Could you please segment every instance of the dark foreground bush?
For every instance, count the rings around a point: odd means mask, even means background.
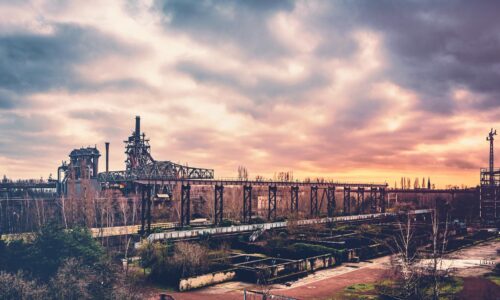
[[[127,286],[126,279],[117,266],[113,265],[100,246],[91,236],[87,229],[79,228],[68,230],[55,226],[47,226],[38,233],[32,243],[18,241],[0,244],[0,299],[123,299],[139,299],[138,295]],[[125,296],[120,294],[120,290],[129,290]]]
[[[41,299],[50,299],[48,287],[45,285],[40,284],[33,280],[26,279],[22,273],[11,274],[6,272],[0,271],[0,299],[32,299],[36,300]]]

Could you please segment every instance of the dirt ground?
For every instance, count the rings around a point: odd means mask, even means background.
[[[446,258],[451,260],[450,267],[454,269],[453,274],[462,277],[475,277],[483,275],[491,271],[496,263],[500,263],[500,256],[497,255],[497,250],[500,250],[500,240],[496,240],[485,242],[473,247],[463,249],[449,254]]]
[[[500,287],[492,282],[484,278],[478,277],[468,277],[464,279],[464,286],[462,290],[457,297],[457,299],[462,300],[470,300],[474,299],[489,300],[496,300],[500,299]]]
[[[317,300],[330,299],[345,288],[351,285],[359,283],[372,283],[388,278],[390,266],[390,257],[381,257],[368,262],[363,262],[356,264],[348,264],[338,267],[317,272],[294,282],[289,286],[278,284],[270,286],[270,293],[292,297],[299,299],[312,299]],[[480,277],[491,270],[496,262],[500,262],[500,258],[495,251],[500,248],[500,240],[488,242],[452,253],[446,257],[454,269],[454,274],[464,278],[464,288],[458,299],[500,299],[500,287],[491,282]],[[228,282],[194,291],[181,293],[177,292],[168,294],[173,296],[177,300],[196,300],[200,299],[213,300],[243,300],[243,290],[263,290],[260,286],[239,282]]]

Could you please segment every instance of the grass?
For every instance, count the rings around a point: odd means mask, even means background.
[[[366,293],[365,292],[373,291],[375,288],[374,284],[367,284],[361,283],[360,284],[356,284],[346,287],[345,290],[347,292]]]
[[[495,283],[495,284],[500,286],[500,276],[498,275],[489,275],[485,277],[490,280]]]
[[[463,288],[463,279],[459,278],[454,278],[450,281],[448,281],[444,283],[439,286],[440,294],[454,295],[455,294],[459,293]]]
[[[329,300],[342,299],[350,299],[355,300],[353,299],[374,300],[379,299],[376,290],[374,283],[358,283],[360,284],[355,284],[347,287],[340,293],[336,295],[329,298]]]
[[[352,285],[347,287],[341,292],[330,297],[329,300],[333,300],[340,299],[344,300],[347,299],[352,300],[356,299],[371,300],[375,300],[380,299],[379,292],[379,287],[391,287],[395,284],[393,280],[383,280],[383,281],[372,283],[360,283]]]
[[[463,279],[456,277],[452,277],[445,281],[440,283],[439,286],[439,291],[440,299],[453,299],[454,295],[458,294],[463,288]],[[425,288],[424,293],[428,296],[432,296],[433,291],[431,285],[430,285]]]
[[[395,283],[394,280],[393,280],[388,279],[384,280],[380,282],[379,281],[377,285],[383,287],[392,287],[394,284]]]

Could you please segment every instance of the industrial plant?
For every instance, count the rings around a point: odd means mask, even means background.
[[[135,130],[124,142],[125,163],[124,170],[109,170],[109,142],[104,145],[104,170],[100,170],[101,153],[97,147],[74,149],[69,154],[69,160],[57,168],[57,178],[45,181],[31,180],[10,181],[6,176],[0,184],[0,229],[3,238],[8,240],[38,231],[52,221],[66,228],[81,226],[89,228],[92,236],[108,249],[126,254],[124,264],[134,266],[129,253],[136,253],[137,260],[148,246],[173,244],[186,248],[185,243],[206,244],[207,251],[217,253],[220,245],[227,245],[222,255],[207,255],[208,264],[187,272],[171,274],[167,283],[182,292],[231,281],[241,281],[249,284],[270,286],[293,282],[323,269],[335,268],[343,263],[359,262],[389,255],[398,247],[398,241],[392,238],[400,234],[400,217],[413,220],[414,246],[428,250],[429,227],[439,211],[439,222],[446,222],[446,243],[443,254],[479,241],[494,238],[500,217],[500,169],[494,167],[494,138],[497,132],[492,129],[487,138],[490,146],[489,167],[480,169],[480,185],[474,188],[434,189],[429,181],[418,188],[389,188],[388,183],[344,182],[322,179],[298,180],[287,174],[271,179],[260,178],[250,179],[246,170],[241,168],[237,179],[217,179],[214,169],[194,167],[154,159],[150,141],[141,130],[141,121],[138,115],[135,120]],[[245,288],[245,296],[261,297],[260,292]],[[138,264],[156,274],[155,267],[144,263]],[[465,229],[470,226],[477,228],[472,231]]]

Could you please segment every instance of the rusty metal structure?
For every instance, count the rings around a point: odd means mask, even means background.
[[[309,201],[311,205],[310,217],[315,218],[319,216],[324,197],[326,198],[327,216],[333,218],[335,211],[335,190],[341,190],[350,197],[344,197],[344,208],[341,214],[347,216],[356,214],[359,210],[358,206],[366,206],[366,203],[359,202],[351,206],[352,199],[350,196],[351,190],[357,190],[358,196],[356,201],[368,201],[371,213],[384,213],[386,206],[387,184],[361,183],[349,183],[321,181],[312,182],[304,181],[242,180],[218,179],[203,179],[173,178],[157,180],[137,180],[133,182],[144,190],[151,191],[157,190],[162,186],[173,186],[177,184],[181,186],[181,227],[190,224],[190,191],[192,186],[211,186],[214,190],[214,215],[213,224],[218,225],[224,221],[224,187],[243,187],[243,207],[241,223],[249,223],[253,215],[252,210],[252,189],[256,187],[267,188],[267,221],[274,221],[283,216],[277,216],[277,191],[290,189],[291,198],[289,206],[292,214],[298,214],[298,205],[300,201],[299,193],[301,189],[310,189]],[[151,212],[150,208],[154,197],[154,192],[142,192],[142,199],[145,212],[141,226],[143,232],[150,232]],[[366,188],[370,188],[370,196],[361,198],[359,194]],[[319,191],[322,191],[322,198],[318,197]]]
[[[448,191],[454,194],[471,191],[422,189],[418,191],[412,190],[389,190],[387,184],[327,181],[323,180],[313,181],[281,180],[215,179],[213,169],[191,167],[167,161],[160,161],[153,158],[150,142],[145,133],[141,131],[141,121],[138,115],[135,120],[135,129],[125,141],[125,169],[121,171],[109,171],[109,143],[105,143],[105,172],[98,173],[100,153],[96,147],[91,147],[76,149],[71,152],[69,163],[65,162],[59,167],[56,180],[45,182],[16,183],[4,181],[0,185],[0,191],[13,191],[31,189],[36,190],[56,188],[59,195],[67,194],[69,182],[77,185],[84,179],[99,190],[118,189],[127,195],[136,195],[140,198],[141,232],[146,233],[151,231],[153,203],[163,199],[173,200],[173,193],[176,188],[180,191],[179,204],[179,226],[190,226],[197,197],[192,187],[197,186],[206,191],[211,189],[213,193],[212,218],[211,222],[216,225],[221,225],[228,216],[226,210],[226,187],[237,187],[242,189],[242,207],[240,223],[245,224],[251,223],[254,218],[259,215],[271,222],[291,216],[302,218],[310,218],[342,216],[348,216],[365,213],[385,213],[389,193],[438,193]],[[490,169],[482,175],[485,188],[491,186],[491,176],[498,187],[499,171],[493,169],[490,162]],[[482,188],[482,196],[485,201],[484,210],[490,211],[486,197],[493,194],[487,190]],[[285,194],[289,195],[289,202],[281,202]],[[258,196],[258,191],[265,191],[265,196]],[[257,207],[258,202],[263,200],[265,205]],[[494,133],[487,139],[492,142]],[[498,196],[498,189],[494,190],[494,195]]]
[[[489,168],[482,168],[480,171],[480,216],[483,221],[490,222],[498,221],[500,218],[500,169],[494,167],[494,136],[497,135],[496,130],[491,129],[486,139],[489,143],[490,148],[489,155]]]
[[[100,153],[96,147],[89,147],[83,148],[72,150],[69,155],[70,160],[69,163],[64,162],[58,169],[57,190],[59,194],[67,194],[69,186],[74,187],[74,191],[77,195],[81,194],[81,185],[83,181],[87,181],[97,190],[100,188],[97,180],[98,174],[99,161]]]
[[[205,168],[195,168],[174,163],[170,161],[161,161],[155,160],[151,154],[151,147],[145,133],[141,133],[140,117],[136,116],[135,131],[125,140],[126,168],[124,171],[109,171],[99,174],[99,181],[102,183],[125,183],[130,187],[133,182],[137,180],[152,180],[154,181],[183,178],[188,179],[209,179],[214,178],[214,170]]]
[[[229,186],[243,187],[243,208],[241,222],[246,223],[251,221],[253,215],[252,204],[252,188],[256,186],[268,188],[267,215],[267,220],[275,220],[279,217],[277,213],[277,190],[290,188],[291,198],[290,208],[292,213],[297,214],[299,205],[299,191],[300,187],[310,188],[311,217],[319,217],[321,205],[325,197],[328,209],[328,216],[333,216],[335,209],[335,188],[340,187],[347,189],[354,188],[359,189],[370,188],[374,191],[371,200],[380,204],[379,206],[372,205],[372,212],[385,212],[385,190],[388,184],[349,183],[329,182],[306,182],[274,181],[226,180],[214,179],[214,169],[188,167],[168,161],[157,161],[152,156],[149,141],[141,130],[140,117],[136,116],[135,129],[125,142],[126,169],[122,171],[107,171],[98,174],[98,179],[103,188],[119,188],[125,192],[135,192],[141,196],[141,232],[147,232],[151,231],[151,209],[153,201],[161,195],[167,195],[171,197],[175,186],[180,186],[180,226],[190,225],[191,217],[191,186],[212,186],[214,193],[214,201],[213,222],[216,226],[222,223],[225,215],[224,208],[224,187]],[[343,210],[343,215],[351,215],[357,211]],[[318,194],[319,190],[323,191],[320,204]],[[106,150],[106,160],[108,160],[108,155]]]

